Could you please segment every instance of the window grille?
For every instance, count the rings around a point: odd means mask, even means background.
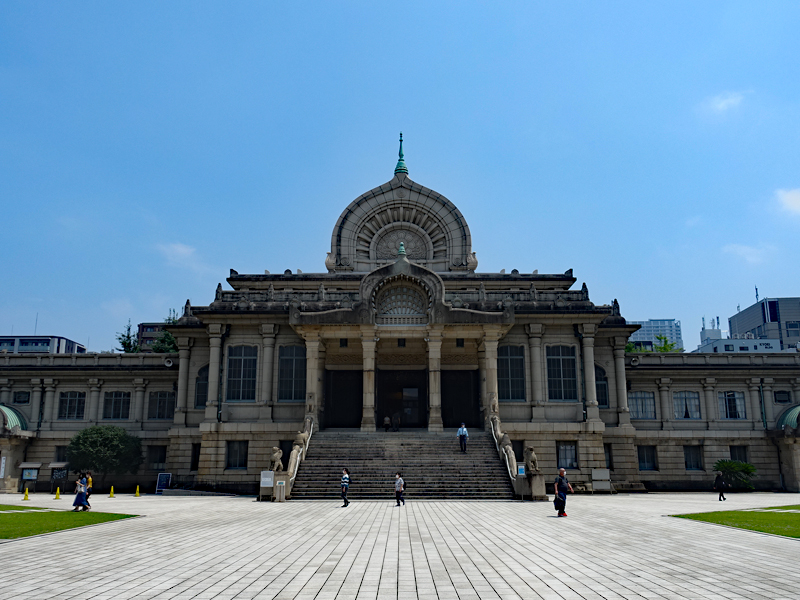
[[[573,469],[578,469],[577,452],[577,446],[575,442],[558,442],[557,447],[558,461],[557,468]]]
[[[656,446],[637,446],[639,466],[639,470],[644,471],[651,470],[649,471],[657,470],[657,461]]]
[[[498,350],[497,368],[498,370],[498,399],[501,401],[525,401],[525,377],[524,346],[501,346]]]
[[[257,349],[258,348],[254,346],[235,346],[229,348],[228,355],[227,386],[226,400],[230,402],[245,401],[253,402],[256,398]]]
[[[578,396],[575,346],[548,346],[546,350],[548,378],[548,397],[550,401],[578,401]]]
[[[642,391],[637,391],[633,392],[628,392],[628,401],[631,419],[651,420],[656,418],[655,401],[655,397],[654,392]]]
[[[170,420],[174,418],[175,406],[175,393],[170,391],[159,391],[157,392],[150,392],[149,396],[148,411],[148,418],[155,420]]]
[[[377,302],[377,312],[376,323],[385,325],[408,324],[427,324],[427,302],[423,293],[419,290],[407,285],[395,285],[384,291]]]
[[[699,393],[691,391],[678,391],[673,393],[674,415],[674,419],[701,419],[700,400]]]
[[[281,346],[279,352],[279,373],[278,400],[282,402],[304,402],[306,391],[306,348],[302,346]]]
[[[84,416],[86,394],[83,392],[71,391],[73,392],[61,392],[59,400],[58,420],[82,420]]]
[[[227,444],[226,469],[247,469],[248,459],[248,441],[228,441]]]
[[[125,392],[118,391],[114,392],[105,392],[104,396],[103,417],[105,419],[125,420],[129,418],[130,402],[130,392]]]
[[[744,393],[737,391],[726,391],[722,392],[718,392],[720,419],[746,419],[746,411]]]
[[[685,466],[686,470],[703,470],[702,459],[702,446],[696,445],[684,446],[684,450]]]

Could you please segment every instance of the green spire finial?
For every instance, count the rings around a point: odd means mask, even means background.
[[[398,257],[407,255],[404,247],[404,242],[401,241],[400,244],[398,253]]]
[[[402,131],[400,134],[400,140],[399,159],[395,169],[395,174],[403,173],[407,175],[408,174],[408,170],[406,166],[404,160]]]

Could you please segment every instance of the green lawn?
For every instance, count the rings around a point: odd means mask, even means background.
[[[14,511],[37,510],[41,510],[43,507],[26,506],[8,505],[4,505],[0,504],[0,512],[5,511]]]
[[[800,510],[800,505],[788,505],[790,506],[785,506],[769,507],[770,510]]]
[[[7,513],[0,515],[0,539],[11,539],[52,532],[132,517],[135,515],[107,513],[60,511],[37,513],[26,512],[27,508],[12,507],[5,505],[0,510]]]
[[[795,513],[736,511],[719,511],[706,513],[672,515],[676,517],[725,525],[738,528],[796,538],[800,538],[800,513]],[[796,507],[787,506],[778,508],[791,509]]]

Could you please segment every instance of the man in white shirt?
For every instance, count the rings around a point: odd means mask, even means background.
[[[461,451],[462,453],[466,453],[466,443],[469,436],[468,431],[464,423],[463,422],[457,432],[457,437],[459,440]]]

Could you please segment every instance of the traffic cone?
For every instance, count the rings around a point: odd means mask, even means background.
[[[55,496],[55,500],[59,500],[60,498],[60,487],[57,487],[56,495]]]
[[[28,494],[28,488],[26,487],[24,492],[24,496],[23,500],[26,501],[30,500],[29,499]]]
[[[139,486],[139,485],[136,486],[135,497],[140,497]]]
[[[112,485],[111,488],[109,498],[114,498],[114,488]]]

